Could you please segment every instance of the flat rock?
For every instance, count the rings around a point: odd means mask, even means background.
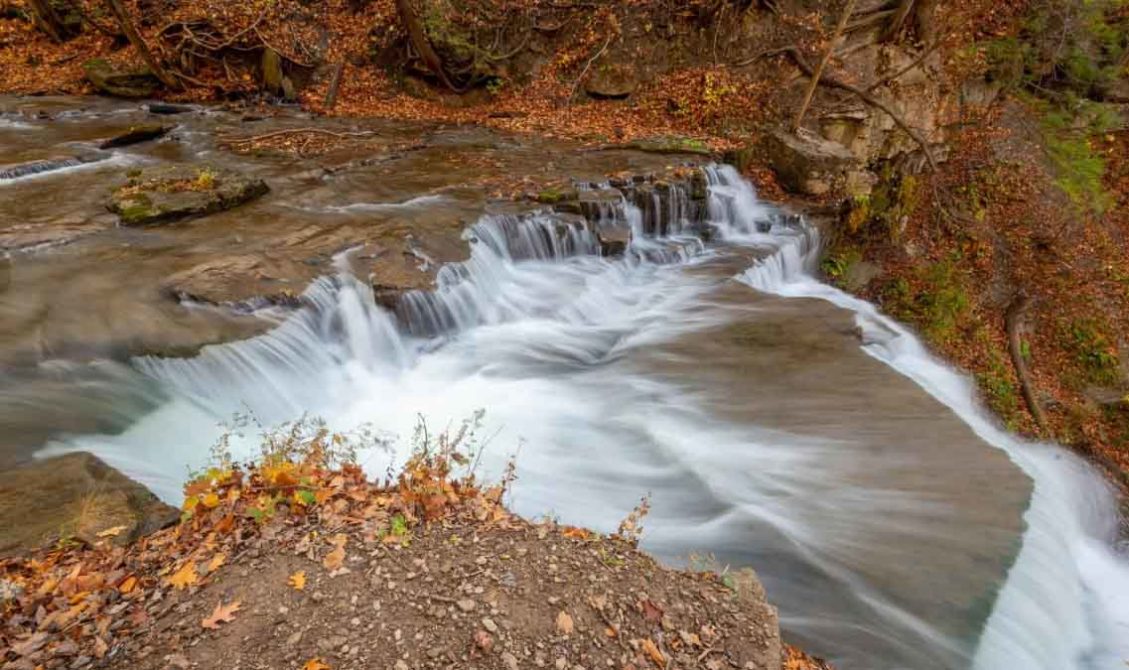
[[[124,543],[175,522],[179,515],[177,510],[161,502],[149,491],[91,454],[79,452],[46,459],[7,473],[0,485],[0,556],[8,555],[68,537],[76,537],[88,542],[96,541],[101,533],[117,542]]]
[[[131,177],[129,181],[115,189],[111,195],[109,209],[119,216],[122,225],[135,226],[166,222],[192,217],[202,216],[230,209],[262,196],[270,190],[261,179],[247,177],[229,170],[204,166],[177,165],[143,171]]]

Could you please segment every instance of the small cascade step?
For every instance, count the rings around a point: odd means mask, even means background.
[[[69,168],[104,160],[108,156],[78,156],[65,158],[41,160],[13,165],[0,169],[0,181],[10,181],[48,172]]]

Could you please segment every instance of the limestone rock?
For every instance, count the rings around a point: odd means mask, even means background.
[[[771,132],[765,140],[766,157],[785,188],[794,192],[817,196],[826,194],[844,185],[848,175],[861,167],[861,163],[852,152],[841,144],[826,139],[802,128],[795,134],[782,130]]]
[[[602,64],[588,77],[585,83],[585,92],[591,97],[598,99],[627,99],[638,87],[638,79],[634,68],[629,65],[616,63]]]
[[[123,543],[159,529],[176,521],[179,515],[177,510],[161,502],[148,490],[89,453],[74,453],[46,459],[8,473],[0,483],[0,555],[7,555],[67,537],[76,537],[88,542],[98,541],[100,533],[118,543]]]
[[[132,226],[166,222],[190,217],[201,216],[233,208],[263,195],[270,190],[261,179],[247,177],[229,170],[199,166],[170,166],[144,171],[132,177],[129,182],[116,188],[111,195],[109,209],[119,216],[122,225]]]
[[[83,66],[86,77],[99,92],[111,96],[129,98],[143,98],[152,96],[160,85],[159,79],[147,70],[129,71],[118,70],[105,59],[97,58],[86,61]]]

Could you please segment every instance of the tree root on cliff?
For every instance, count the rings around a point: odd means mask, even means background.
[[[1045,434],[1048,430],[1046,418],[1041,405],[1036,397],[1027,364],[1023,354],[1020,333],[1025,315],[1031,301],[1025,290],[1020,289],[1013,298],[1005,313],[1005,325],[1007,334],[1009,354],[1020,384],[1022,394],[1029,410],[1040,430]]]

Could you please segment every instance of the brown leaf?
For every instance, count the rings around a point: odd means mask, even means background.
[[[220,623],[231,623],[234,619],[234,613],[240,609],[240,602],[236,601],[228,605],[223,605],[222,602],[218,602],[216,607],[210,616],[202,620],[201,624],[203,628],[212,630],[218,629]]]
[[[656,623],[662,620],[663,614],[663,609],[655,603],[649,599],[645,599],[641,604],[645,621],[652,623]]]
[[[566,611],[561,611],[558,615],[556,621],[556,626],[559,632],[560,632],[564,635],[572,635],[574,628],[574,623],[572,618]]]

